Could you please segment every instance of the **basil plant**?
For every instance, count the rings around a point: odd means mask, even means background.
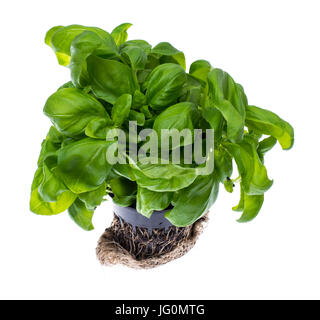
[[[95,208],[103,202],[108,194],[112,197],[113,202],[120,206],[134,206],[143,216],[150,217],[154,211],[167,209],[166,218],[175,226],[184,227],[190,225],[205,214],[216,200],[221,183],[228,192],[233,192],[234,185],[239,182],[240,200],[233,210],[242,212],[239,222],[247,222],[256,217],[264,201],[264,194],[274,182],[269,179],[263,157],[278,142],[285,151],[293,146],[294,134],[291,125],[272,112],[249,104],[243,88],[226,72],[213,66],[207,60],[198,60],[192,63],[187,73],[184,53],[165,41],[153,47],[145,40],[127,40],[127,31],[131,24],[125,22],[109,33],[99,28],[76,25],[54,27],[47,32],[44,42],[52,48],[60,65],[70,68],[71,81],[64,84],[47,99],[43,112],[51,120],[52,125],[42,145],[31,190],[30,210],[39,215],[55,215],[67,210],[71,218],[85,230],[93,230],[92,219]],[[160,158],[151,163],[129,156],[130,147],[136,143],[136,147],[146,150],[147,141],[140,138],[130,142],[130,125],[133,121],[136,125],[137,135],[147,128],[161,135],[164,129],[189,129],[192,133],[190,139],[169,144],[169,156],[165,164]],[[213,163],[213,170],[209,171],[202,165],[195,162],[192,146],[195,142],[195,130],[201,133],[201,141],[205,144],[208,140],[207,130],[213,129],[214,137],[207,160]],[[173,163],[172,156],[177,150],[191,152],[191,161],[187,163]],[[107,139],[110,132],[121,129],[129,140],[121,147],[117,139]],[[107,156],[108,152],[122,154],[125,161],[110,163]],[[235,165],[239,176],[231,180]]]

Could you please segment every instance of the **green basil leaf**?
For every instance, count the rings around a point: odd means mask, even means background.
[[[135,203],[136,201],[136,194],[132,194],[134,195],[124,196],[114,196],[113,198],[113,202],[117,205],[123,207],[129,207]]]
[[[214,166],[215,174],[219,180],[219,181],[223,183],[226,179],[226,178],[231,176],[233,171],[232,158],[227,150],[221,146],[217,146],[214,150]]]
[[[113,202],[118,205],[120,206],[125,207],[132,205],[136,200],[137,187],[136,183],[126,179],[122,177],[118,177],[120,178],[116,178],[109,181],[109,184],[113,193]]]
[[[158,211],[166,209],[170,204],[173,198],[173,193],[167,192],[155,192],[142,187],[141,188],[138,184],[137,199],[137,206],[136,204],[137,211],[148,218],[150,218],[154,210]]]
[[[197,60],[192,63],[189,69],[189,73],[193,76],[205,82],[207,82],[208,73],[209,73],[212,68],[211,64],[208,61],[204,60]]]
[[[227,123],[227,135],[229,140],[233,142],[241,141],[244,130],[245,118],[245,105],[243,100],[243,96],[239,87],[230,76],[230,75],[223,71],[215,68],[211,70],[208,74],[209,93],[210,101],[213,107],[217,108],[221,113],[225,119]]]
[[[38,190],[39,194],[44,201],[49,202],[56,202],[59,195],[67,191],[69,191],[61,180],[56,177],[54,173],[50,170],[46,164],[43,164],[43,179],[40,185]]]
[[[71,46],[71,58],[69,67],[71,71],[71,76],[73,84],[77,87],[83,88],[89,84],[89,77],[87,71],[87,65],[86,60],[88,56],[92,54],[106,58],[110,58],[118,56],[118,50],[116,44],[111,36],[102,38],[94,32],[90,31],[85,31],[73,39]]]
[[[232,206],[232,210],[239,212],[242,212],[244,209],[244,194],[243,185],[241,182],[240,187],[240,199],[238,205],[237,205],[233,207]]]
[[[139,112],[132,110],[131,110],[129,114],[129,120],[131,121],[135,121],[137,122],[137,126],[143,126],[145,123],[145,117],[144,113]]]
[[[128,36],[127,31],[132,25],[131,23],[123,23],[112,30],[111,35],[113,38],[115,42],[118,47],[124,43],[125,42],[126,42]]]
[[[88,210],[93,210],[102,203],[103,199],[107,192],[106,190],[107,188],[105,181],[98,189],[91,191],[79,194],[78,197],[85,205]]]
[[[149,104],[153,109],[157,110],[161,110],[165,108],[169,105],[174,104],[182,93],[183,86],[186,81],[186,75],[182,67],[178,65],[170,63],[166,63],[155,68],[148,77],[147,82],[147,89],[146,96]]]
[[[129,164],[120,164],[118,163],[114,165],[112,171],[114,171],[116,174],[121,176],[129,180],[134,181],[135,181],[135,176]]]
[[[234,185],[232,180],[228,179],[227,178],[224,182],[224,186],[226,191],[230,193],[234,192],[233,191]]]
[[[270,136],[270,137],[263,139],[265,140],[260,141],[258,145],[257,152],[262,163],[264,162],[264,155],[273,148],[273,146],[277,143],[277,139],[273,138],[275,137]]]
[[[142,49],[148,57],[151,51],[151,47],[152,47],[147,41],[143,40],[129,40],[131,41],[127,41],[120,46],[120,52],[126,48],[130,46],[138,47]]]
[[[155,130],[159,138],[167,139],[165,132],[162,132],[163,129],[171,130],[172,129],[176,129],[181,132],[183,129],[187,129],[194,130],[194,123],[197,123],[199,119],[199,115],[198,111],[196,107],[193,103],[189,102],[182,102],[169,107],[164,110],[160,115],[156,117],[153,127],[153,130]],[[172,145],[172,149],[179,147],[181,145],[185,145],[192,144],[192,140],[190,141],[185,141],[181,142],[179,138],[178,145]],[[170,134],[170,132],[167,133]]]
[[[71,143],[62,148],[58,153],[58,174],[59,176],[71,191],[78,194],[94,190],[100,187],[106,179],[111,169],[111,165],[106,161],[106,154],[107,148],[113,143],[105,141],[88,138],[87,138]]]
[[[92,89],[94,93],[97,97],[102,99],[109,103],[114,104],[119,97],[123,94],[133,94],[138,87],[133,77],[132,70],[126,65],[120,62],[112,60],[104,59],[94,56],[89,56],[87,60],[87,67]]]
[[[242,186],[241,189],[241,198],[238,206],[234,207],[233,210],[238,211],[243,211],[241,217],[236,221],[241,222],[248,222],[254,219],[258,214],[262,206],[264,199],[264,195],[249,195],[244,192]]]
[[[291,125],[287,122],[282,119],[272,112],[264,109],[253,106],[247,106],[246,113],[246,124],[249,128],[257,131],[264,134],[272,136],[278,140],[283,149],[287,150],[293,147],[294,141],[294,131]]]
[[[153,115],[149,109],[149,106],[147,105],[145,105],[141,107],[140,110],[145,116],[145,118],[149,119],[153,118]]]
[[[108,119],[109,117],[102,104],[92,96],[83,92],[78,89],[70,88],[66,88],[58,91],[49,97],[44,107],[44,112],[46,116],[48,116],[57,129],[62,133],[70,137],[74,137],[84,133],[86,126],[92,119],[99,118],[103,118]]]
[[[88,137],[96,139],[101,139],[105,140],[107,135],[108,130],[113,129],[113,124],[110,120],[104,119],[92,119],[88,124],[85,130],[85,133]]]
[[[138,90],[137,89],[134,93],[133,97],[132,106],[134,108],[139,108],[147,104],[147,102],[146,98],[144,94]]]
[[[43,168],[39,167],[36,172],[32,185],[31,191],[30,206],[30,210],[35,213],[41,215],[55,215],[65,211],[70,207],[75,200],[77,196],[70,191],[66,191],[61,193],[57,196],[57,200],[54,202],[48,202],[43,199],[40,194],[38,189],[42,182],[44,177],[43,172]]]
[[[151,50],[151,53],[160,56],[160,62],[161,64],[168,63],[176,63],[180,65],[184,70],[186,69],[186,65],[184,53],[178,50],[169,43],[167,42],[162,42],[158,44]]]
[[[66,27],[58,26],[50,29],[47,33],[45,39],[45,43],[51,47],[54,51],[58,59],[59,64],[65,66],[69,65],[71,57],[71,45],[74,38],[78,35],[87,30],[97,33],[101,38],[105,39],[109,39],[110,35],[109,33],[99,28],[93,27],[89,27],[78,25],[71,25]]]
[[[94,228],[92,224],[92,220],[94,212],[94,210],[88,210],[85,205],[81,200],[77,199],[68,210],[69,215],[71,218],[78,226],[87,231],[93,230]]]
[[[240,143],[236,144],[227,143],[226,145],[229,150],[232,154],[236,162],[241,179],[243,188],[246,194],[251,195],[260,195],[267,191],[272,185],[273,181],[268,179],[267,171],[265,167],[262,163],[257,152],[257,147],[255,143],[251,137],[246,136],[244,140]]]
[[[179,190],[185,188],[191,184],[197,177],[198,173],[197,169],[184,167],[178,165],[172,164],[152,164],[150,163],[146,164],[140,162],[136,163],[130,163],[131,168],[136,180],[137,184],[152,191],[159,192],[171,192]]]
[[[213,175],[209,175],[207,176],[199,176],[190,186],[185,189],[180,190],[178,193],[177,199],[174,204],[174,208],[166,213],[165,217],[173,224],[176,226],[181,227],[189,226],[203,216],[208,211],[215,201],[217,197],[219,189],[219,182],[217,178]]]
[[[201,109],[202,114],[203,118],[207,121],[210,126],[214,131],[214,135],[215,141],[221,140],[220,139],[222,135],[225,123],[225,121],[223,117],[221,112],[216,108],[207,104]]]
[[[137,46],[126,46],[128,47],[124,47],[121,51],[121,56],[124,61],[134,70],[143,70],[147,62],[147,56],[144,51],[144,50]]]
[[[112,109],[112,119],[114,123],[115,126],[120,127],[123,123],[129,116],[130,111],[132,103],[132,96],[129,94],[123,94],[116,100]]]

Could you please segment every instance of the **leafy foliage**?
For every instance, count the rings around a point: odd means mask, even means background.
[[[239,222],[246,222],[256,218],[264,201],[264,194],[274,182],[269,179],[264,161],[266,153],[278,142],[285,151],[293,147],[294,133],[291,125],[272,112],[249,104],[243,88],[226,72],[213,66],[206,60],[193,61],[187,73],[184,53],[165,41],[154,46],[143,40],[127,40],[130,23],[123,23],[109,33],[99,28],[76,25],[52,27],[46,34],[45,43],[53,49],[60,65],[68,67],[71,73],[71,81],[63,85],[49,97],[44,107],[44,113],[53,124],[43,142],[31,190],[30,208],[35,214],[54,215],[68,210],[70,216],[83,230],[93,230],[92,219],[95,208],[103,202],[107,194],[111,195],[114,202],[121,206],[135,206],[139,212],[149,218],[155,210],[169,209],[165,215],[174,225],[183,227],[193,223],[207,212],[217,199],[220,182],[228,192],[234,192],[236,182],[240,182],[240,202],[232,209],[242,213]],[[151,164],[133,160],[128,163],[111,165],[106,158],[107,151],[117,149],[117,142],[106,140],[108,132],[120,128],[129,134],[128,125],[130,120],[137,120],[138,130],[151,128],[160,133],[162,129],[191,130],[213,128],[215,133],[212,157],[214,161],[214,172],[210,173],[193,162],[189,165],[176,165],[169,158],[168,163]],[[179,146],[185,148],[194,143],[193,136],[188,141],[178,141],[178,145],[171,144],[171,153]],[[238,178],[230,179],[235,166],[239,174]],[[206,142],[207,137],[203,134],[202,139]]]

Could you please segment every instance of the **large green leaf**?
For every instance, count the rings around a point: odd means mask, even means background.
[[[88,72],[90,79],[91,86],[96,96],[112,104],[114,104],[118,97],[125,93],[129,94],[133,94],[138,87],[136,82],[134,79],[132,71],[128,66],[120,62],[112,60],[104,59],[94,56],[89,56],[87,60],[87,66]]]
[[[74,137],[84,133],[87,124],[93,119],[98,118],[111,119],[100,102],[90,95],[82,92],[81,90],[73,88],[66,88],[57,91],[49,97],[44,107],[44,112],[50,119],[57,129],[62,133],[70,137]]]
[[[246,111],[246,125],[250,128],[264,134],[272,136],[278,140],[283,149],[289,149],[293,146],[294,140],[294,131],[291,125],[272,112],[255,106],[247,106]]]
[[[174,104],[182,93],[183,86],[186,81],[186,76],[185,72],[182,67],[176,64],[167,63],[157,67],[152,71],[147,80],[147,90],[146,95],[148,102],[152,108],[157,110],[161,110],[165,108],[170,105]]]
[[[145,216],[149,218],[152,215],[153,211],[157,210],[158,211],[166,209],[170,204],[173,198],[173,193],[169,192],[155,192],[147,189],[140,186],[138,186],[137,197],[137,203],[136,207],[138,212]]]
[[[176,226],[180,227],[184,227],[190,225],[196,221],[201,217],[208,211],[215,201],[217,197],[219,189],[219,182],[217,178],[213,175],[206,176],[200,176],[188,187],[179,191],[174,204],[174,208],[166,213],[166,217],[170,222]]]
[[[60,150],[58,154],[58,172],[59,176],[64,182],[69,189],[75,193],[82,193],[94,190],[100,187],[106,179],[111,169],[111,165],[106,161],[106,153],[107,149],[112,143],[106,141],[86,138],[79,141],[73,142],[67,145]]]

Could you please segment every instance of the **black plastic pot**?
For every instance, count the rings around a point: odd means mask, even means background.
[[[132,226],[134,231],[136,231],[136,227],[144,228],[148,229],[149,234],[152,234],[152,229],[164,229],[166,233],[170,227],[173,226],[170,221],[165,218],[165,213],[169,210],[158,211],[154,211],[150,218],[148,218],[137,212],[136,208],[130,207],[123,207],[113,204],[114,208],[114,212],[117,217],[122,221],[126,222]]]

